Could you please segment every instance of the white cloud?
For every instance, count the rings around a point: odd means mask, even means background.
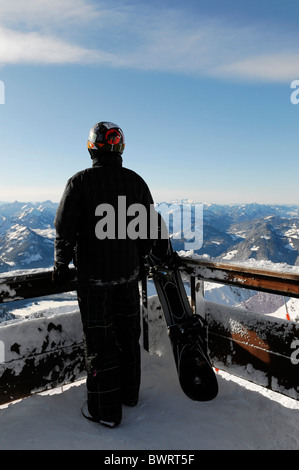
[[[25,33],[9,30],[5,28],[0,28],[0,64],[49,63],[70,63],[83,61],[88,52],[82,48],[68,44],[56,38],[47,37],[35,32]]]
[[[97,63],[109,64],[114,59],[111,54],[98,50],[92,50],[69,43],[58,38],[49,36],[36,32],[25,33],[0,27],[0,65],[11,64],[71,64],[78,63],[82,64]]]
[[[116,55],[99,47],[93,48],[78,44],[77,33],[86,37],[90,31],[106,23],[111,11],[100,7],[99,3],[95,4],[82,0],[40,0],[16,0],[12,2],[0,0],[0,65],[15,64],[98,64],[110,65],[115,63]],[[114,12],[114,21],[120,21],[120,15]]]
[[[123,23],[118,33],[123,38],[122,45],[109,51],[115,56],[111,64],[116,67],[129,67],[145,70],[157,70],[199,76],[207,76],[245,79],[249,80],[282,81],[295,79],[299,74],[298,57],[296,46],[298,40],[297,33],[273,26],[260,23],[243,25],[230,23],[218,18],[186,17],[183,11],[163,10],[157,14],[150,10],[137,9],[133,11],[129,9],[123,12]],[[116,32],[112,34],[117,36]]]
[[[298,54],[295,46],[298,41],[294,32],[279,31],[277,27],[272,29],[269,25],[255,24],[243,26],[225,22],[216,18],[194,18],[184,21],[177,15],[172,14],[166,22],[157,17],[152,17],[134,27],[135,34],[139,36],[140,40],[135,47],[126,53],[126,64],[141,69],[169,71],[194,75],[233,78],[238,78],[250,80],[280,81],[291,80],[299,76],[299,67]],[[121,65],[116,53],[115,63]]]
[[[0,0],[0,64],[72,64],[97,64],[117,68],[121,67],[209,76],[241,78],[272,81],[290,80],[298,77],[298,56],[295,47],[297,39],[289,34],[261,24],[248,25],[232,24],[216,18],[197,16],[189,17],[184,10],[167,9],[162,7],[158,10],[152,6],[138,3],[124,4],[121,0],[115,3],[103,1],[93,2],[89,0],[35,0],[7,2],[7,0]]]

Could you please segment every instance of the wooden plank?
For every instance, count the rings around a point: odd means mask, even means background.
[[[267,270],[253,269],[234,265],[197,260],[185,258],[182,261],[182,270],[188,274],[197,277],[206,281],[233,285],[244,288],[298,298],[299,298],[299,275],[291,273],[277,272]]]
[[[205,302],[205,309],[208,323],[210,356],[215,367],[226,370],[231,373],[275,391],[282,393],[298,400],[299,396],[299,324],[295,322],[268,317],[232,307],[222,306],[209,302]]]
[[[16,300],[40,297],[69,291],[76,290],[76,272],[74,268],[70,268],[70,281],[59,285],[52,282],[52,270],[48,270],[35,273],[12,276],[8,276],[0,277],[0,303],[8,302]]]
[[[39,357],[29,357],[21,361],[15,361],[9,365],[0,364],[0,405],[22,398],[29,396],[35,393],[50,389],[58,386],[67,384],[79,379],[84,374],[83,353],[83,346],[76,345],[66,348],[61,348],[55,351],[40,355]],[[16,375],[16,370],[20,371]]]

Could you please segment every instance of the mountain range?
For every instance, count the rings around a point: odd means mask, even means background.
[[[251,204],[243,204],[241,205],[210,205],[204,209],[203,238],[203,245],[197,254],[207,254],[212,258],[237,262],[250,259],[263,260],[268,260],[274,263],[285,263],[291,265],[299,265],[299,206],[282,206]]]
[[[203,244],[195,253],[200,256],[217,260],[236,262],[252,259],[270,261],[274,263],[285,263],[291,265],[299,265],[299,206],[255,204],[234,204],[230,205],[208,204],[203,204]],[[57,204],[50,201],[38,203],[32,202],[24,203],[15,201],[10,203],[0,201],[0,273],[18,270],[37,268],[45,268],[53,266],[53,248],[55,231],[53,223],[57,208]],[[184,249],[184,240],[173,239],[173,248],[178,251]],[[175,201],[168,206],[173,210],[180,210],[185,201]]]
[[[251,204],[233,204],[229,205],[209,204],[203,204],[203,242],[200,249],[195,250],[196,254],[219,261],[243,262],[250,259],[267,260],[276,263],[285,263],[291,265],[299,265],[299,206],[271,205],[253,203]],[[185,241],[173,239],[173,248],[178,251],[183,249]],[[177,201],[178,209],[182,202]],[[175,203],[170,206],[175,210]],[[191,225],[196,226],[194,220]]]
[[[57,204],[47,201],[40,203],[22,203],[17,201],[12,203],[0,203],[0,273],[21,269],[44,268],[53,266],[53,255],[55,231],[53,223],[57,208]]]

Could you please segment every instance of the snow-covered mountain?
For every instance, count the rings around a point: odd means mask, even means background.
[[[274,263],[286,263],[290,265],[299,265],[299,206],[279,206],[255,204],[230,205],[204,204],[203,215],[203,243],[201,248],[194,251],[197,254],[219,260],[237,262],[251,259],[272,261]],[[174,248],[179,251],[183,249],[183,242],[173,238]],[[172,212],[174,208],[176,203],[179,211],[182,203],[178,201],[171,204]]]
[[[196,254],[218,260],[238,262],[252,259],[259,260],[268,260],[275,263],[286,263],[290,265],[299,265],[299,206],[279,206],[255,204],[229,205],[203,204],[203,245],[199,250],[195,250]],[[58,204],[46,201],[41,203],[24,203],[20,202],[6,203],[0,203],[0,273],[14,270],[44,267],[49,267],[53,265],[53,242],[55,234],[53,223]],[[181,211],[183,204],[196,205],[188,201],[172,201],[169,205],[169,212]],[[178,239],[173,237],[173,245],[175,250],[180,251],[184,248],[184,238]],[[192,232],[194,225],[194,218],[189,224]],[[172,229],[170,217],[170,230]]]
[[[2,203],[0,206],[0,272],[4,272],[21,269],[42,268],[53,265],[53,243],[55,232],[53,223],[57,207],[57,205],[49,201],[41,203],[23,203],[19,202],[9,203]]]

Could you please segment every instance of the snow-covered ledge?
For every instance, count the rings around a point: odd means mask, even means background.
[[[0,367],[0,404],[4,403],[62,384],[72,382],[81,376],[83,371],[83,356],[82,327],[79,310],[69,313],[64,313],[38,318],[33,318],[10,322],[0,327],[0,345],[2,343]]]
[[[295,399],[299,400],[299,323],[278,318],[265,316],[259,313],[254,313],[242,308],[223,305],[205,300],[199,293],[196,298],[196,312],[206,318],[208,329],[208,342],[210,358],[214,367]],[[153,354],[164,354],[160,350],[163,344],[160,340],[165,324],[158,296],[153,296],[148,299],[149,352]]]
[[[204,300],[204,312],[208,325],[208,336],[210,356],[215,367],[270,389],[284,394],[298,400],[299,396],[299,322],[290,321],[279,318],[269,317],[240,308],[221,305]]]

